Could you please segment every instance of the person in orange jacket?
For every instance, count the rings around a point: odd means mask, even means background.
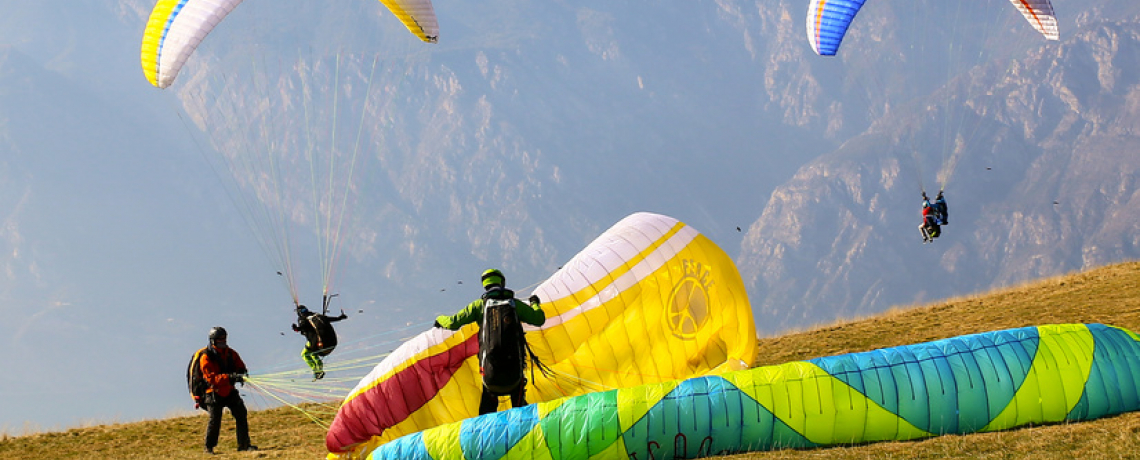
[[[209,385],[204,400],[209,417],[206,433],[204,452],[211,455],[218,442],[222,415],[225,408],[229,408],[235,420],[238,451],[258,450],[250,441],[247,418],[247,410],[241,397],[234,385],[243,382],[248,372],[245,364],[236,351],[228,347],[226,330],[219,326],[211,329],[209,333],[209,345],[199,361],[202,376]]]

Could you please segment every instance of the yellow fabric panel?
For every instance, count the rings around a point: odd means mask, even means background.
[[[510,449],[502,458],[505,460],[553,460],[552,454],[550,450],[547,446],[545,434],[540,423],[536,423],[531,430]]]
[[[562,405],[565,401],[564,397],[550,401],[540,402],[536,404],[538,419],[542,419]]]
[[[767,407],[775,416],[797,432],[805,435],[808,431],[806,413],[805,415],[803,402],[805,398],[802,382],[806,376],[811,375],[818,367],[805,362],[795,362],[777,367],[781,371],[769,383],[771,389],[772,405]]]
[[[619,436],[616,441],[605,449],[598,453],[589,457],[590,460],[607,460],[628,458],[629,455],[624,444],[624,437]]]
[[[438,32],[432,6],[430,0],[380,0],[408,29],[414,35],[426,42],[436,42],[438,38]]]
[[[834,429],[836,414],[832,391],[832,384],[834,380],[830,375],[821,372],[817,374],[803,375],[799,382],[802,389],[802,396],[803,412],[805,423],[805,430],[801,432],[807,439],[817,443],[834,443]]]
[[[770,383],[782,375],[782,366],[768,366],[747,371],[737,372],[726,374],[723,377],[743,392],[763,406],[771,411],[774,406],[774,395],[772,391],[772,386]]]
[[[620,430],[624,433],[640,420],[661,400],[678,386],[682,381],[669,381],[663,383],[639,386],[617,390],[616,402]]]
[[[424,431],[422,435],[423,443],[427,451],[433,458],[440,459],[444,458],[457,459],[463,459],[463,454],[460,442],[460,432],[462,427],[462,423],[451,423],[453,424],[444,425],[431,430]]]
[[[862,442],[865,438],[866,426],[868,418],[870,400],[845,383],[837,379],[831,379],[831,393],[834,403],[834,430],[832,434],[832,440],[836,443],[843,443]]]
[[[988,424],[979,431],[996,431],[1031,423],[1054,422],[1063,421],[1065,417],[1079,401],[1092,366],[1094,339],[1084,324],[1038,326],[1040,339],[1035,358],[1026,378],[1008,406]]]
[[[141,65],[145,76],[152,85],[158,86],[157,76],[158,70],[157,60],[158,56],[158,51],[164,30],[174,8],[180,0],[159,0],[153,8],[144,31],[141,47]]]
[[[1084,392],[1086,383],[1090,374],[1094,357],[1095,339],[1085,324],[1073,324],[1069,325],[1041,326],[1038,330],[1060,330],[1054,337],[1058,346],[1058,364],[1062,366],[1058,375],[1060,381],[1058,386],[1044,387],[1049,390],[1046,394],[1047,401],[1042,401],[1046,406],[1046,421],[1062,421],[1079,402]]]
[[[918,428],[863,396],[845,383],[832,377],[816,365],[806,362],[794,362],[781,365],[758,368],[747,371],[727,373],[724,377],[767,409],[781,421],[814,443],[829,444],[854,439],[865,441],[912,439],[930,436],[928,432]],[[845,405],[836,403],[850,399]]]
[[[601,305],[582,312],[555,327],[528,333],[528,339],[548,365],[562,374],[577,376],[585,387],[567,389],[567,385],[535,383],[538,399],[547,399],[580,394],[587,392],[670,380],[708,373],[715,368],[739,367],[741,362],[750,363],[755,359],[756,347],[755,332],[749,304],[738,274],[728,258],[706,238],[699,236],[653,273]],[[643,259],[684,225],[679,223],[669,234],[621,267],[614,267],[609,278],[594,283],[574,295],[554,301],[548,309],[556,315],[582,305]],[[698,318],[687,318],[695,312],[672,309],[677,295],[699,299]]]

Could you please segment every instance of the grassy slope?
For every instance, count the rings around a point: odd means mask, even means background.
[[[1098,322],[1140,331],[1140,263],[1125,263],[974,297],[955,299],[933,305],[900,309],[872,318],[761,340],[759,366],[829,355],[929,341],[958,335],[1016,327],[1053,323]],[[1026,428],[998,433],[938,437],[912,442],[880,443],[837,448],[743,454],[723,458],[744,459],[798,457],[839,458],[943,457],[998,458],[1120,458],[1140,456],[1140,412],[1090,422]],[[0,440],[0,459],[58,458],[110,459],[201,458],[201,439],[206,417],[200,415],[134,423],[77,428],[64,432],[37,434]],[[263,450],[253,453],[235,453],[232,418],[225,418],[219,452],[230,458],[316,459],[323,457],[324,431],[295,410],[285,408],[250,413],[252,438]]]

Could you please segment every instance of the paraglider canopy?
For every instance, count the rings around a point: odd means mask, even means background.
[[[529,372],[526,397],[532,403],[550,401],[567,396],[747,368],[757,354],[755,325],[743,282],[730,257],[695,229],[668,216],[639,212],[619,221],[532,291],[541,299],[547,321],[540,327],[525,326],[527,344],[552,373]],[[471,324],[453,332],[434,328],[404,343],[362,379],[343,401],[325,440],[332,457],[365,458],[372,449],[401,435],[478,415],[482,382],[478,357],[478,326]],[[484,273],[484,284],[504,281],[501,271],[492,269]]]
[[[831,56],[836,54],[841,43],[856,15],[867,0],[810,0],[806,20],[806,29],[809,42],[818,55]],[[1051,2],[1047,0],[1010,0],[1030,24],[1048,40],[1059,40],[1059,33]],[[931,18],[932,21],[944,18]]]
[[[183,65],[203,40],[243,0],[158,0],[151,12],[143,37],[141,47],[141,63],[144,75],[151,84],[160,88],[166,88],[173,83]],[[431,0],[380,0],[406,26],[411,33],[425,42],[434,43],[438,40],[438,26]]]

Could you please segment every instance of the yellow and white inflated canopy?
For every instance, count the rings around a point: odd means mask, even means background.
[[[548,377],[529,365],[527,400],[532,403],[587,393],[749,368],[756,356],[756,334],[751,308],[742,281],[731,259],[716,245],[693,228],[673,218],[649,212],[630,215],[610,228],[535,289],[548,319],[541,328],[527,328],[527,341],[542,363],[555,371]],[[380,445],[403,435],[477,415],[482,385],[477,361],[478,325],[472,324],[454,332],[441,329],[429,330],[403,344],[376,367],[348,394],[327,434],[326,443],[331,457],[361,458]]]

